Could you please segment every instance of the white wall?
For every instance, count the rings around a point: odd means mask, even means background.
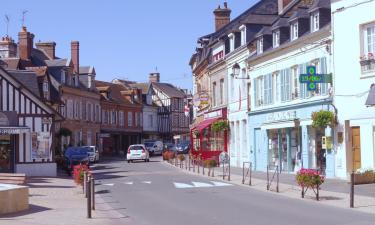
[[[143,130],[146,131],[156,132],[158,131],[157,122],[157,108],[149,106],[144,106],[143,109]],[[151,125],[150,118],[150,114],[152,117],[152,123]]]

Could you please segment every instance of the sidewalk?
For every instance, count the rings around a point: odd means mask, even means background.
[[[87,219],[87,202],[82,193],[82,188],[76,186],[71,178],[66,176],[61,176],[57,178],[32,178],[28,179],[29,191],[30,209],[26,211],[14,214],[9,214],[0,216],[0,225],[76,225],[74,224],[85,225],[137,225],[130,219],[125,217],[114,210],[101,198],[100,194],[96,194],[96,210],[92,212],[92,219]]]
[[[320,201],[316,201],[315,195],[310,189],[306,194],[304,199],[301,198],[301,188],[295,183],[295,175],[291,174],[283,174],[280,176],[279,193],[276,192],[276,177],[271,186],[270,191],[266,191],[267,183],[266,173],[262,172],[253,172],[252,181],[252,186],[249,186],[249,179],[245,180],[245,184],[242,184],[242,168],[231,167],[231,179],[229,183],[235,184],[246,188],[266,192],[270,194],[279,195],[291,198],[299,199],[303,201],[309,201],[318,204],[324,204],[332,206],[350,209],[349,184],[345,181],[332,179],[326,180],[319,192],[320,196]],[[355,197],[354,210],[375,214],[375,194],[370,194],[375,192],[375,184],[361,186],[363,185],[355,185]],[[197,173],[197,166],[194,173],[191,167],[191,170],[186,170],[184,165],[183,169],[178,169],[183,172],[207,177],[208,169],[205,169],[205,175],[202,175],[202,166],[200,169],[200,174]],[[222,173],[222,168],[215,168],[215,177],[210,178],[223,181]],[[174,166],[166,162],[167,165]],[[224,181],[228,182],[226,177]]]

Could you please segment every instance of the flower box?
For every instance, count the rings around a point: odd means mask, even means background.
[[[354,184],[358,185],[359,184],[366,184],[375,183],[375,173],[371,172],[368,172],[364,173],[355,173],[354,178]]]

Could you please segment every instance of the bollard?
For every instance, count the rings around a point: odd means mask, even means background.
[[[269,167],[267,164],[267,190],[269,190]]]
[[[214,168],[216,167],[212,167],[212,173],[211,174],[213,178],[214,176]]]
[[[225,163],[223,161],[222,165],[223,163],[223,180],[225,180]]]
[[[189,172],[191,170],[190,165],[191,167],[191,158],[189,153],[189,166],[188,164],[189,170],[188,168]]]
[[[198,175],[200,172],[200,161],[198,161],[198,165],[196,166],[198,166],[197,171]]]
[[[276,192],[279,192],[279,175],[280,171],[279,170],[279,166],[277,166],[277,181]]]
[[[228,181],[230,181],[230,172],[231,174],[230,169],[231,169],[230,162],[230,158],[228,161]]]
[[[202,166],[202,172],[204,176],[205,174],[205,167],[204,162]]]
[[[91,182],[90,180],[91,186],[91,191],[90,189],[91,193],[91,198],[92,204],[91,202],[92,206],[91,204],[92,207],[92,210],[95,210],[95,178],[94,180],[93,176],[91,176]]]
[[[196,163],[194,156],[192,161],[193,167],[193,171],[195,174],[195,161]]]
[[[83,185],[83,193],[87,199],[87,171],[84,172]]]
[[[350,208],[354,208],[354,185],[355,181],[354,172],[352,172],[351,175],[351,180],[350,178],[351,183],[350,194]]]
[[[242,179],[242,184],[244,184],[245,180],[245,164],[243,161],[243,165],[242,176],[243,174]]]
[[[88,185],[87,192],[88,197],[87,198],[87,218],[91,218],[91,188],[89,188],[91,183],[90,179],[88,182],[87,180]]]
[[[249,186],[253,185],[252,184],[252,164],[250,161],[250,166],[249,171],[250,169],[249,174],[250,172],[249,177],[250,175],[249,180]]]

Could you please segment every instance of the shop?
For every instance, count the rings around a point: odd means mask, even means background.
[[[130,145],[136,144],[140,144],[141,138],[141,134],[132,133],[116,132],[106,130],[102,130],[102,133],[99,135],[100,139],[99,149],[102,154],[108,156],[120,155],[125,154],[125,153]]]
[[[322,147],[322,141],[325,131],[313,128],[311,117],[312,113],[323,109],[334,111],[329,102],[320,102],[318,103],[310,103],[303,106],[290,106],[281,110],[272,109],[267,111],[253,112],[249,112],[249,120],[253,122],[250,125],[250,151],[251,155],[250,159],[256,170],[263,171],[267,170],[267,165],[271,168],[278,168],[282,171],[290,173],[296,173],[301,167],[305,168],[318,169],[329,176],[334,176],[335,166],[334,156],[330,154],[335,154],[334,151],[327,153]]]
[[[226,130],[216,132],[212,130],[212,126],[215,122],[220,121],[227,121],[227,108],[223,108],[218,110],[208,112],[204,114],[204,120],[191,129],[190,134],[191,138],[192,154],[195,155],[200,155],[204,159],[213,158],[217,158],[221,152],[225,151],[226,153],[228,150],[227,142],[228,138],[228,131]]]

